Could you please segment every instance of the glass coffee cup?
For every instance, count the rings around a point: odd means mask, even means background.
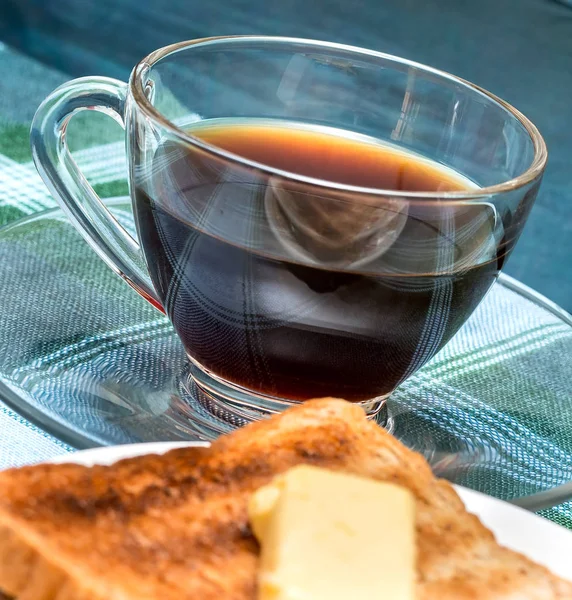
[[[214,38],[184,42],[155,51],[136,66],[128,83],[99,77],[77,79],[55,90],[38,109],[32,128],[33,157],[44,180],[81,234],[108,265],[147,300],[169,316],[190,360],[191,382],[214,408],[250,420],[314,397],[337,396],[361,404],[370,416],[376,415],[394,389],[435,355],[460,328],[491,287],[519,237],[537,193],[547,158],[545,143],[534,124],[506,102],[455,76],[394,56],[332,43],[286,38],[243,36]],[[85,108],[105,112],[125,127],[129,180],[138,240],[120,226],[81,174],[67,149],[65,132],[70,117]]]

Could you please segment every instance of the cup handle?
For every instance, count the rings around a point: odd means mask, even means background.
[[[125,129],[125,109],[128,87],[126,83],[106,77],[84,77],[69,82],[54,90],[42,103],[35,114],[31,129],[31,143],[33,158],[37,169],[48,188],[76,228],[105,263],[157,309],[164,312],[145,267],[145,263],[139,243],[126,231],[103,203],[79,169],[68,148],[66,137],[66,132],[70,119],[77,113],[84,110],[95,110],[110,116]]]

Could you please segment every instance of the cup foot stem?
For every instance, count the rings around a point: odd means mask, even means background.
[[[186,422],[194,427],[202,438],[210,440],[243,426],[281,412],[298,403],[270,396],[258,394],[222,380],[194,360],[190,360],[189,365],[179,377],[178,388]],[[360,403],[369,418],[391,432],[393,425],[393,421],[388,414],[386,402],[388,395]]]

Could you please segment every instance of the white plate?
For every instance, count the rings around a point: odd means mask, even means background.
[[[469,511],[479,516],[484,524],[492,530],[501,544],[520,552],[535,561],[546,566],[554,573],[572,581],[572,532],[534,514],[507,503],[459,486],[455,487]],[[72,462],[87,466],[111,464],[117,460],[147,454],[160,454],[177,447],[192,445],[199,446],[209,444],[195,443],[177,443],[163,442],[104,447],[79,452],[51,461],[58,463]]]

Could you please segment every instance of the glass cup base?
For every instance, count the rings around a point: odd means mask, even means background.
[[[178,389],[181,399],[187,406],[187,416],[204,439],[212,440],[221,435],[248,424],[281,412],[299,403],[298,402],[256,393],[226,381],[212,373],[194,360],[190,359],[189,367],[180,375]],[[386,400],[390,394],[357,403],[362,407],[368,418],[391,431],[393,420],[388,416]]]

